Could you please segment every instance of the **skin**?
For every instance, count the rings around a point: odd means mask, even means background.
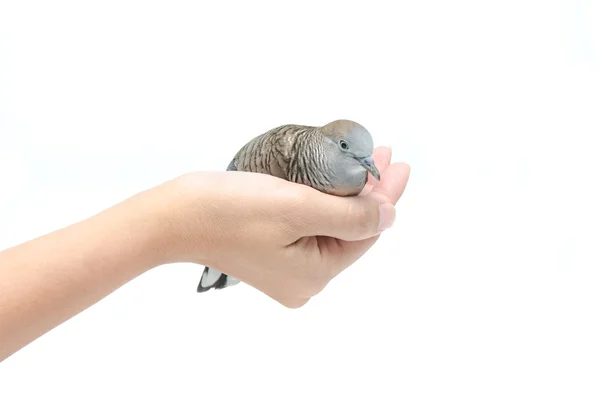
[[[392,225],[395,215],[394,206],[404,191],[410,172],[409,166],[401,163],[390,164],[391,151],[378,147],[373,156],[381,173],[380,182],[371,177],[361,196],[346,198],[327,195],[308,187],[263,174],[226,172],[199,172],[184,175],[136,195],[83,221],[0,252],[0,362],[50,330],[92,305],[137,276],[160,265],[181,262],[192,262],[210,266],[229,274],[254,287],[289,308],[301,307],[326,286],[329,281],[361,257],[376,241],[381,232]]]
[[[318,128],[295,125],[287,125],[281,126],[248,142],[236,155],[228,167],[229,170],[264,173],[311,186],[318,190],[338,196],[354,196],[361,193],[368,179],[368,172],[379,181],[380,175],[371,156],[373,151],[373,142],[370,133],[358,123],[347,120],[337,120]],[[230,274],[226,275],[214,268],[205,267],[196,291],[203,292],[235,285],[240,282]],[[298,145],[285,140],[293,130],[297,135],[307,131],[311,131],[312,135],[296,137],[302,143]],[[286,172],[282,171],[276,156],[288,157],[288,162],[296,164]],[[298,167],[304,170],[313,169],[313,180],[298,179],[293,176],[302,173],[297,171]],[[295,156],[289,153],[285,156],[280,155],[287,149],[278,146],[282,141],[287,143],[291,153],[295,152],[301,160],[291,161]],[[326,176],[326,182],[314,184],[319,180],[319,175]],[[264,153],[261,148],[275,155],[270,161],[269,156]],[[265,160],[271,165],[266,168],[261,162]]]

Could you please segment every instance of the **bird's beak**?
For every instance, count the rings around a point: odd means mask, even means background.
[[[380,179],[380,174],[371,156],[365,156],[367,157],[357,158],[357,159],[366,170],[370,173],[379,181]]]

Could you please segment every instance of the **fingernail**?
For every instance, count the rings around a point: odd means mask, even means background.
[[[387,203],[379,205],[380,216],[378,232],[381,232],[389,228],[393,225],[395,218],[395,208],[392,204]]]

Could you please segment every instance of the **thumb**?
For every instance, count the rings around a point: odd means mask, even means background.
[[[395,218],[395,207],[382,196],[375,195],[351,197],[338,197],[322,193],[317,192],[309,198],[309,203],[304,209],[302,216],[303,231],[306,236],[328,236],[347,241],[363,240],[377,235],[391,226]]]

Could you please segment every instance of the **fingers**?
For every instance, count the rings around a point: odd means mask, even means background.
[[[366,253],[377,240],[380,235],[376,235],[372,237],[360,240],[354,240],[338,241],[336,245],[328,245],[335,248],[330,250],[324,250],[322,254],[325,260],[331,263],[335,276],[348,267]],[[389,166],[385,170],[380,183],[374,188],[372,193],[367,196],[379,200],[383,199],[389,203],[388,205],[396,204],[406,188],[410,172],[410,168],[407,164],[397,163]]]
[[[348,241],[362,240],[379,234],[383,228],[390,226],[395,216],[395,209],[383,196],[377,197],[366,196],[362,197],[350,197],[342,198],[315,192],[308,200],[304,209],[301,231],[305,236],[329,236]]]
[[[391,163],[392,151],[390,147],[386,146],[380,146],[375,149],[373,153],[373,157],[377,166],[380,167],[380,171],[382,171]]]
[[[375,162],[375,164],[381,174],[390,164],[392,155],[391,149],[388,147],[377,147],[373,152],[372,156]],[[376,185],[378,182],[369,172],[369,183]]]
[[[379,183],[373,187],[371,193],[381,194],[387,198],[391,203],[395,205],[402,195],[407,185],[410,173],[410,166],[405,163],[394,163],[387,167],[382,175]]]
[[[392,225],[395,217],[395,205],[405,190],[410,172],[409,164],[397,163],[388,166],[390,151],[384,147],[376,152],[376,160],[383,164],[381,181],[375,181],[371,193],[361,196],[343,198],[325,194],[312,189],[305,191],[307,195],[303,195],[302,204],[297,207],[299,211],[295,215],[295,231],[298,235],[292,246],[306,253],[305,248],[298,244],[302,240],[316,242],[317,249],[312,249],[320,258],[321,263],[328,269],[328,277],[335,277],[364,255],[377,240],[381,232]],[[294,301],[279,299],[286,307],[299,307],[306,303],[305,299]],[[317,238],[304,238],[317,235]]]
[[[300,206],[298,216],[300,227],[298,231],[306,236],[328,236],[347,241],[354,241],[363,240],[377,235],[392,224],[395,217],[395,210],[393,206],[399,199],[405,189],[410,171],[408,164],[397,163],[388,166],[384,169],[381,180],[368,195],[342,198],[318,192],[312,189],[307,191],[304,205]],[[384,163],[389,153],[381,152]]]
[[[388,147],[377,147],[373,153],[373,157],[376,166],[381,175],[389,165],[391,160],[391,149]],[[369,193],[376,184],[380,183],[369,172],[368,177],[368,181],[360,195],[364,195]]]

